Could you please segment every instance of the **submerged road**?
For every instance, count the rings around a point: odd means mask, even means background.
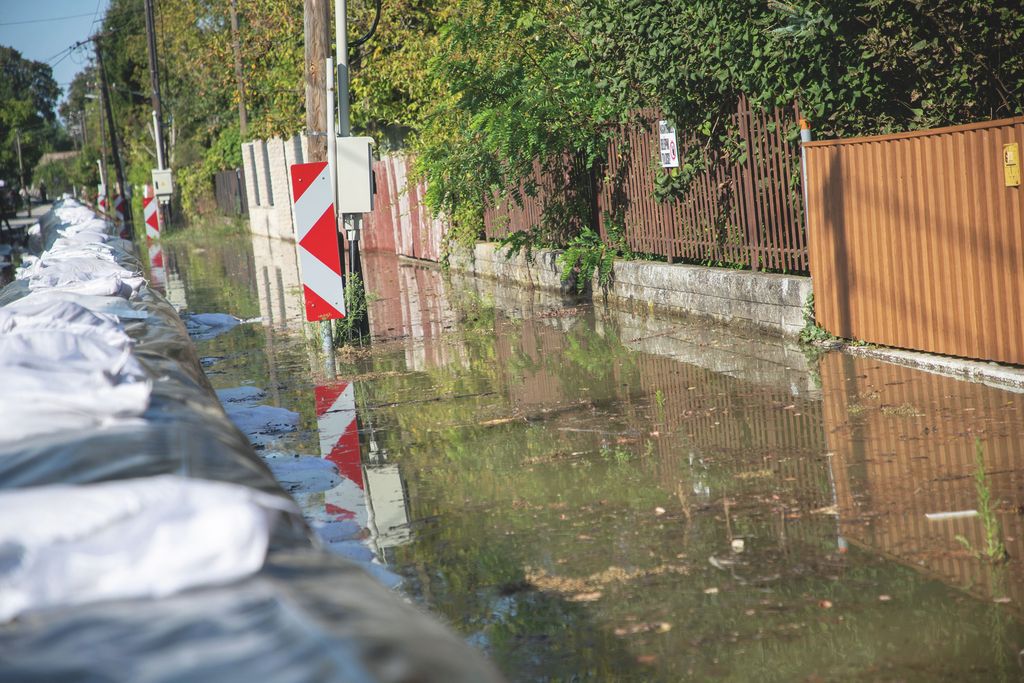
[[[195,233],[163,246],[166,298],[193,313],[228,313],[254,321],[197,344],[207,375],[223,397],[258,392],[256,403],[297,414],[293,429],[252,433],[256,449],[292,493],[313,528],[358,528],[362,542],[324,536],[336,553],[371,558],[381,578],[451,625],[514,680],[970,680],[1017,679],[1024,642],[1024,524],[1017,509],[1021,502],[1024,398],[1020,394],[835,352],[812,355],[790,342],[741,336],[713,327],[637,315],[510,286],[453,276],[381,253],[364,256],[373,345],[337,351],[337,376],[326,376],[317,338],[303,321],[294,245],[260,236]],[[996,564],[982,557],[988,527],[1006,544],[1010,561]],[[979,458],[997,532],[979,516]]]

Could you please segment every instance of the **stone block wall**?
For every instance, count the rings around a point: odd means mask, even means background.
[[[290,177],[290,166],[295,163],[305,163],[306,136],[294,136],[287,139],[256,140],[242,144],[242,154],[246,180],[246,191],[250,214],[250,229],[257,234],[294,241],[294,224],[291,206],[292,191]]]
[[[617,260],[614,265],[612,283],[606,292],[595,281],[590,285],[595,298],[602,298],[615,307],[637,311],[655,311],[676,316],[708,319],[756,331],[788,337],[796,337],[804,326],[803,307],[812,290],[810,278],[804,277],[656,262]],[[473,251],[454,254],[451,259],[452,269],[494,279],[519,283],[563,294],[571,294],[570,288],[561,282],[561,271],[556,261],[559,251],[535,250],[530,260],[521,254],[506,259],[506,252],[491,243],[478,243]]]

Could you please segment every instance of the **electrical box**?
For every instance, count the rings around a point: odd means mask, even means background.
[[[372,149],[373,139],[369,137],[338,137],[337,142],[337,161],[336,165],[338,214],[358,214],[371,212],[373,208],[374,188],[372,166]]]
[[[1004,183],[1006,187],[1019,187],[1021,183],[1020,156],[1018,143],[1007,143],[1003,145]]]
[[[152,169],[152,176],[154,191],[154,195],[161,198],[170,197],[173,193],[173,187],[172,174],[170,169]]]

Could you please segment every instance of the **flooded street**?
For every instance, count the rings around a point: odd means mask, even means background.
[[[161,279],[169,301],[191,313],[227,313],[251,321],[196,345],[213,387],[246,401],[244,386],[264,405],[298,412],[297,427],[264,430],[253,441],[331,548],[348,557],[374,560],[372,572],[448,623],[490,656],[511,681],[841,680],[1020,680],[1024,658],[1024,395],[835,352],[809,359],[795,343],[745,338],[700,324],[662,320],[454,274],[378,253],[363,255],[373,346],[337,351],[337,377],[326,377],[316,329],[305,327],[294,244],[247,234],[217,234],[195,229],[163,244]],[[959,514],[979,508],[975,471],[979,446],[1009,562],[993,564],[975,555],[987,542],[982,515]]]

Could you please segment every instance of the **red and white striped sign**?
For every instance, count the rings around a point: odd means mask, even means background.
[[[364,528],[368,523],[368,514],[364,490],[364,480],[362,468],[354,392],[354,386],[348,382],[339,382],[335,384],[315,387],[315,404],[322,457],[331,461],[337,468],[342,480],[339,485],[324,493],[325,512],[332,519],[352,519]]]
[[[144,197],[142,201],[146,235],[149,240],[158,240],[160,236],[160,223],[159,225],[160,216],[158,200],[154,197]]]
[[[340,318],[345,316],[344,296],[342,271],[333,201],[333,193],[326,161],[291,165],[294,217],[307,320],[312,321]]]

